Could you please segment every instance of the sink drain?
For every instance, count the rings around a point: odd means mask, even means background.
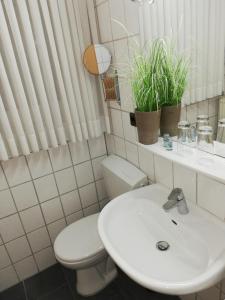
[[[159,241],[158,243],[157,241],[156,248],[161,251],[165,251],[169,249],[170,245],[165,241]]]

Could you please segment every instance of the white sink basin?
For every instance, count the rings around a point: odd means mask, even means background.
[[[98,225],[99,233],[105,247],[108,252],[120,268],[130,277],[144,287],[163,293],[175,295],[181,295],[193,293],[209,287],[215,284],[223,278],[225,269],[225,224],[217,219],[212,215],[189,203],[188,204],[190,211],[187,215],[180,215],[175,207],[170,212],[165,212],[162,208],[162,204],[166,202],[170,191],[159,185],[155,184],[122,195],[116,198],[105,207],[100,214]],[[161,251],[157,249],[156,245],[158,241],[165,241],[170,245],[169,249],[165,251]]]

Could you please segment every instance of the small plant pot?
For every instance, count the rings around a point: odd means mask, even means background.
[[[181,105],[179,104],[180,105],[170,106],[166,106],[162,107],[161,112],[160,131],[162,137],[165,134],[170,134],[170,136],[175,136],[178,134],[178,130],[177,126],[180,119]]]
[[[148,145],[156,143],[158,141],[159,131],[160,122],[161,110],[157,111],[149,112],[140,112],[136,110],[135,113],[136,124],[137,128],[139,141],[140,143]]]

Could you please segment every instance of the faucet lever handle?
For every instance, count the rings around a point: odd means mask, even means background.
[[[174,188],[171,192],[168,197],[168,200],[174,200],[179,201],[183,199],[184,197],[183,192],[181,188]]]

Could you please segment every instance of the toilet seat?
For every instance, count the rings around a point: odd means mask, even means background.
[[[57,260],[64,265],[69,266],[85,267],[86,264],[90,264],[96,262],[96,260],[101,259],[106,253],[104,246],[99,236],[97,228],[97,224],[99,213],[81,219],[73,223],[65,228],[57,237],[54,244],[54,249]]]

